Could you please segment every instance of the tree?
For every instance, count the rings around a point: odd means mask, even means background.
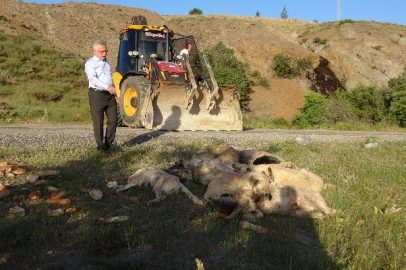
[[[260,17],[260,14],[258,10],[257,11],[255,17]]]
[[[280,15],[282,19],[288,19],[288,15],[286,7],[284,6],[282,11]]]
[[[193,8],[190,12],[189,10],[189,15],[203,15],[203,11],[201,9]]]

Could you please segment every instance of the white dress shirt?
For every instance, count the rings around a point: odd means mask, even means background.
[[[96,55],[94,55],[86,61],[85,66],[85,72],[88,78],[89,84],[89,88],[93,88],[104,91],[107,91],[107,88],[111,85],[113,85],[112,76],[112,72],[111,67],[107,60],[103,60],[99,59]]]

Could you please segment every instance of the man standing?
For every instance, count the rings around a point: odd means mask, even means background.
[[[85,70],[89,83],[89,99],[91,115],[93,124],[94,134],[97,145],[97,149],[101,151],[109,151],[115,138],[117,119],[117,104],[118,100],[116,96],[116,90],[113,83],[111,67],[106,58],[108,50],[107,49],[107,43],[102,40],[96,40],[93,45],[93,56],[86,61],[85,66]],[[105,113],[107,117],[107,125],[105,134],[103,137],[104,117]]]

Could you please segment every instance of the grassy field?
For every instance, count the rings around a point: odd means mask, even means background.
[[[87,80],[84,71],[84,61],[78,57],[55,49],[37,44],[28,37],[24,36],[14,36],[0,33],[0,94],[2,98],[0,102],[0,123],[86,123],[90,123],[87,90]]]
[[[162,141],[158,139],[141,144],[123,146],[122,150],[109,155],[103,155],[91,149],[75,149],[70,147],[38,149],[34,148],[20,149],[0,148],[0,160],[18,163],[30,173],[42,169],[57,169],[60,173],[56,178],[48,179],[46,184],[38,186],[27,184],[25,175],[12,178],[1,177],[0,181],[11,186],[12,194],[24,194],[26,199],[30,192],[39,189],[43,197],[35,201],[7,199],[0,201],[0,269],[7,269],[181,269],[197,269],[195,258],[200,259],[206,269],[404,269],[406,265],[405,219],[406,191],[406,143],[380,143],[377,148],[366,149],[363,143],[313,143],[300,147],[293,141],[273,143],[261,149],[282,157],[321,176],[329,187],[322,193],[329,206],[344,211],[344,215],[322,220],[300,220],[278,215],[266,216],[257,223],[270,231],[266,234],[260,234],[250,230],[241,230],[238,226],[239,218],[227,221],[218,219],[216,215],[209,207],[195,205],[182,194],[172,195],[159,204],[147,207],[146,202],[154,197],[152,190],[146,187],[136,187],[122,193],[117,194],[105,186],[108,181],[116,181],[123,185],[129,176],[139,168],[148,166],[165,169],[180,159],[187,159],[206,146],[207,142],[197,141],[184,143],[174,140]],[[68,190],[67,196],[80,211],[55,217],[47,217],[47,210],[55,208],[46,204],[45,200],[49,195],[48,185]],[[81,192],[81,187],[101,189],[105,195],[101,201],[92,201],[86,193]],[[129,220],[119,223],[100,223],[98,217],[128,215]],[[205,188],[193,182],[185,182],[186,186],[201,199]],[[25,217],[15,217],[8,214],[9,208],[19,205],[27,210]]]

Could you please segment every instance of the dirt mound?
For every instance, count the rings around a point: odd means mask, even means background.
[[[289,120],[299,111],[303,103],[303,97],[310,89],[323,93],[330,93],[339,87],[350,89],[361,83],[367,85],[386,85],[388,80],[401,74],[406,61],[406,26],[362,21],[353,22],[348,20],[321,24],[294,20],[241,16],[208,15],[161,16],[154,12],[146,10],[121,6],[71,2],[49,5],[2,0],[0,4],[0,31],[17,35],[27,35],[39,42],[78,55],[84,59],[91,56],[91,45],[94,40],[101,38],[109,42],[109,61],[115,66],[119,40],[118,35],[121,28],[130,22],[133,16],[145,16],[149,24],[158,25],[166,24],[177,32],[187,35],[194,35],[199,50],[222,42],[228,47],[233,48],[238,59],[249,64],[252,70],[258,70],[271,84],[270,90],[254,87],[250,106],[256,114],[274,117],[282,117]],[[293,66],[299,59],[308,58],[312,60],[313,68],[304,75],[291,80],[276,78],[273,69],[273,58],[279,52],[291,58]]]

